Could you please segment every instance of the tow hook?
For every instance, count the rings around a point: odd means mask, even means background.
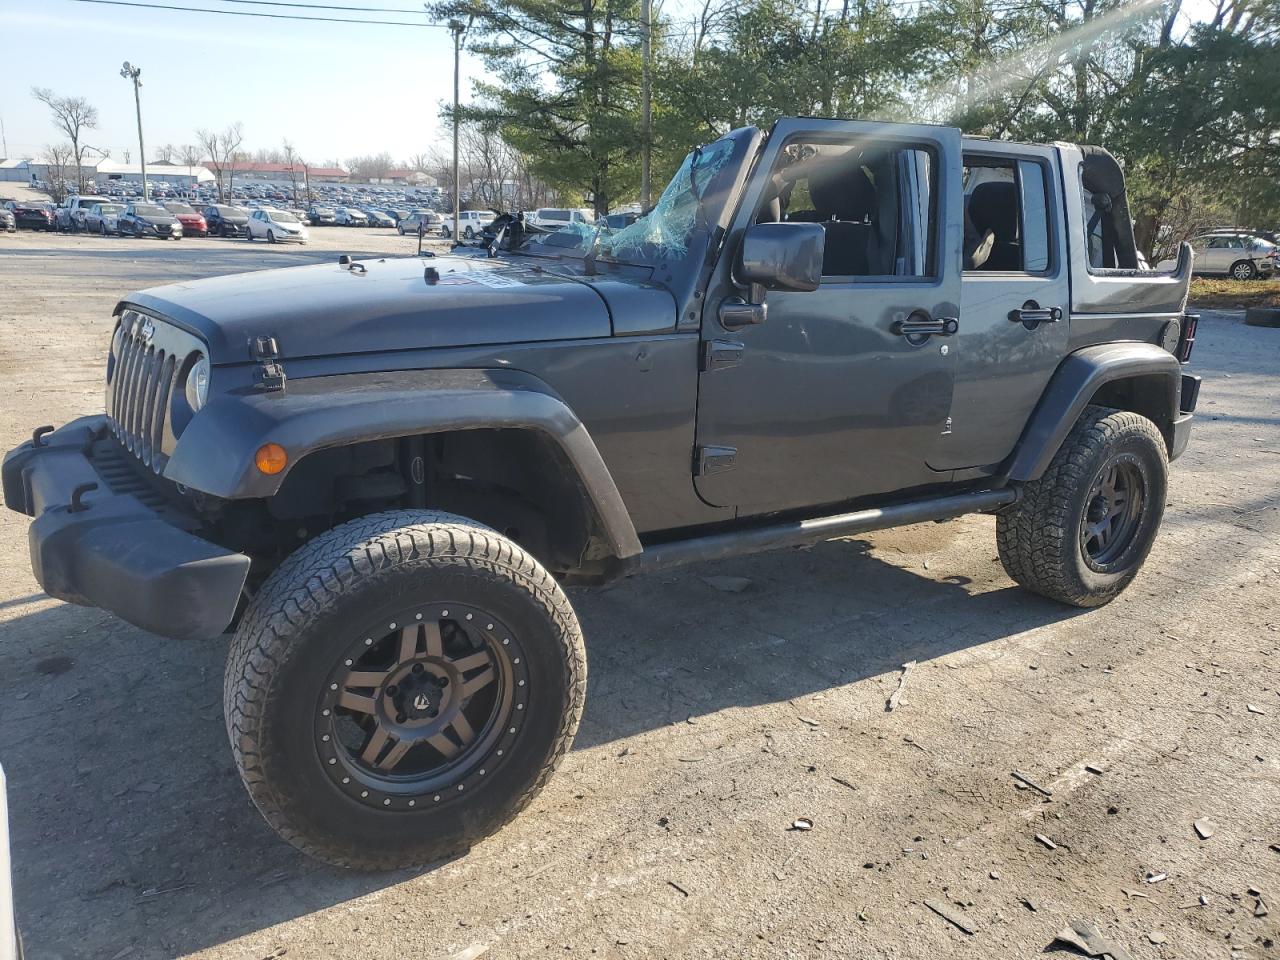
[[[56,430],[52,425],[43,425],[35,429],[32,434],[32,444],[34,448],[40,448],[46,446],[43,440],[44,436]]]
[[[89,482],[77,485],[73,490],[71,496],[71,501],[67,509],[69,513],[83,512],[89,509],[89,505],[82,501],[83,494],[99,489],[99,484],[95,482]]]

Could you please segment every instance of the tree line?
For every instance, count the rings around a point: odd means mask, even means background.
[[[975,135],[1039,142],[1062,140],[1105,145],[1125,163],[1140,245],[1148,255],[1213,221],[1272,228],[1280,224],[1280,4],[1272,0],[1213,0],[1189,13],[1179,0],[708,0],[685,19],[659,16],[652,22],[653,123],[647,137],[641,126],[642,0],[444,0],[429,7],[434,17],[459,19],[468,25],[468,46],[486,65],[477,103],[462,108],[464,120],[496,134],[525,158],[530,174],[566,194],[591,198],[599,212],[638,197],[641,153],[647,141],[659,185],[690,148],[747,123],[764,127],[788,115],[948,123]]]

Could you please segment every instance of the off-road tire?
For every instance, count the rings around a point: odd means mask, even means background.
[[[1248,325],[1257,327],[1280,328],[1280,308],[1254,307],[1246,309],[1244,323]]]
[[[1098,607],[1111,601],[1136,577],[1152,546],[1162,517],[1167,487],[1167,459],[1165,441],[1153,422],[1137,413],[1090,405],[1079,418],[1041,478],[1023,485],[1019,501],[997,515],[997,546],[1003,568],[1014,581],[1033,592],[1078,607]],[[1120,462],[1132,466],[1145,486],[1142,508],[1123,551],[1100,569],[1089,560],[1082,537],[1083,523],[1097,481],[1110,466]]]
[[[568,599],[550,574],[517,544],[488,528],[456,515],[433,511],[403,510],[375,514],[338,526],[300,548],[270,575],[248,606],[231,643],[224,683],[224,711],[234,757],[250,797],[269,824],[285,839],[309,855],[338,866],[374,870],[419,866],[462,852],[515,817],[542,788],[570,746],[581,718],[586,686],[586,657],[580,626]],[[342,792],[326,771],[312,733],[318,698],[347,644],[390,610],[434,602],[478,604],[499,615],[520,645],[529,681],[517,733],[494,756],[493,747],[465,792],[425,798],[415,809],[379,809]]]

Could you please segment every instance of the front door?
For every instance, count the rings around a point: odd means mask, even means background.
[[[933,126],[805,119],[781,121],[775,126],[741,204],[708,289],[702,324],[704,347],[699,389],[695,483],[700,496],[713,505],[738,507],[740,515],[823,505],[945,481],[951,475],[931,469],[930,462],[949,428],[954,372],[951,344],[959,323],[961,203],[959,131]],[[822,223],[826,233],[823,281],[816,292],[769,291],[765,322],[730,331],[719,323],[719,305],[744,293],[730,275],[740,237],[750,224],[773,221]]]
[[[1068,350],[1070,297],[1057,151],[1051,147],[985,142],[968,142],[962,172],[967,235],[961,297],[961,326],[954,343],[955,389],[952,407],[952,430],[930,463],[939,469],[971,467],[993,473],[1015,447],[1052,374]]]

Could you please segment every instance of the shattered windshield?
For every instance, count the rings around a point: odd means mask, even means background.
[[[595,257],[629,263],[652,264],[671,258],[679,259],[686,255],[695,230],[704,225],[701,201],[713,179],[732,156],[735,145],[732,140],[722,139],[688,154],[652,209],[633,223],[622,228],[611,228],[605,224],[571,223],[548,232],[528,231],[515,248],[519,252],[546,256]]]

